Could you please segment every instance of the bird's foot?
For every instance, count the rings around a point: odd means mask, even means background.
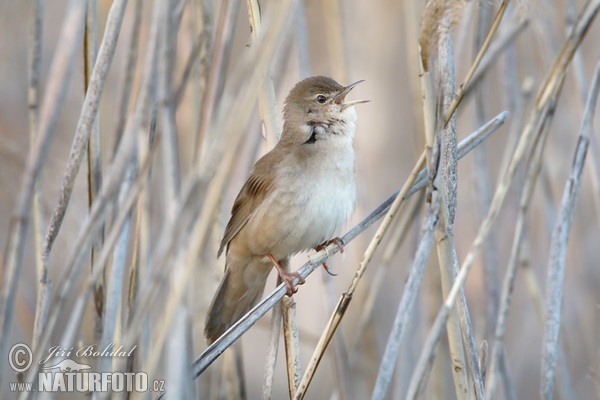
[[[327,250],[327,246],[331,244],[335,244],[339,249],[342,254],[344,251],[343,245],[343,241],[338,237],[336,237],[321,244],[316,246],[315,249],[317,252],[323,250],[327,251],[327,256],[329,256],[329,254]],[[331,272],[326,262],[325,260],[322,264],[327,273],[333,276],[337,276],[338,275],[332,272]]]
[[[300,285],[305,283],[304,279],[299,273],[295,272],[289,272],[282,268],[275,258],[270,254],[266,255],[271,261],[274,265],[278,272],[283,282],[285,282],[287,289],[287,294],[290,298],[294,293],[296,293],[298,289],[294,286],[293,279],[298,278]]]

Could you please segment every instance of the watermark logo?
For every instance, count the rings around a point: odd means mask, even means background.
[[[26,371],[30,368],[33,359],[32,352],[29,346],[23,343],[18,343],[13,345],[9,351],[9,355],[8,355],[10,367],[17,373],[22,373]]]
[[[164,380],[155,380],[150,384],[147,374],[143,372],[93,372],[90,365],[75,361],[72,357],[128,357],[132,355],[135,347],[127,351],[121,346],[117,348],[112,344],[101,350],[94,345],[82,347],[78,349],[55,346],[48,349],[48,355],[39,362],[41,368],[37,376],[37,386],[30,382],[10,382],[10,390],[14,392],[141,392],[153,391],[158,392],[164,391]],[[30,347],[23,343],[16,343],[9,351],[9,363],[11,368],[20,375],[31,368],[33,361],[33,355]]]
[[[70,359],[65,359],[57,364],[52,366],[42,368],[44,371],[51,370],[58,368],[62,372],[77,372],[85,370],[91,369],[91,366],[84,364],[80,364]]]

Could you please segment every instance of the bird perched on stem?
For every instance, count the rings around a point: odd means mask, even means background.
[[[367,101],[344,101],[347,95],[360,81],[344,87],[329,77],[315,76],[300,81],[290,92],[285,102],[283,131],[280,140],[272,150],[257,161],[250,175],[237,197],[218,252],[218,257],[226,248],[226,262],[225,273],[210,307],[205,329],[209,342],[213,342],[259,301],[268,276],[274,265],[287,288],[289,297],[297,290],[292,282],[296,276],[301,285],[304,281],[299,274],[286,271],[291,255],[312,248],[321,248],[333,242],[342,247],[341,239],[334,237],[348,220],[355,207],[356,193],[353,140],[357,113],[353,105]]]

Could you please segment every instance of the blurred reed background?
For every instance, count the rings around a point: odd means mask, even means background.
[[[3,245],[0,309],[1,360],[6,360],[11,346],[19,341],[32,345],[36,362],[53,346],[137,346],[133,358],[78,358],[96,371],[146,371],[152,379],[165,379],[168,398],[286,398],[300,385],[296,396],[317,399],[411,398],[582,399],[600,398],[600,161],[593,113],[597,91],[600,28],[596,16],[600,1],[433,1],[345,0],[305,1],[115,0],[32,0],[0,2],[0,241]],[[224,266],[215,254],[233,201],[253,162],[277,142],[284,97],[297,80],[316,74],[329,75],[344,85],[365,78],[351,98],[372,100],[359,107],[356,143],[359,202],[349,229],[405,184],[418,160],[429,169],[427,188],[409,198],[391,215],[370,227],[327,262],[338,275],[333,278],[318,268],[294,296],[296,306],[285,306],[287,364],[279,319],[272,323],[271,311],[242,336],[241,369],[229,351],[206,369],[193,360],[205,352],[204,317]],[[348,290],[357,270],[363,272],[342,320],[312,380],[301,379],[340,296]],[[458,163],[456,143],[500,114],[495,125],[505,123]],[[19,376],[3,361],[0,380],[5,398],[9,382],[35,380],[39,362]],[[294,271],[308,261],[306,253],[294,257]],[[451,101],[457,93],[464,96],[453,115]],[[459,265],[464,273],[451,291]],[[148,398],[149,394],[131,393],[132,398]],[[375,233],[385,233],[379,245]]]

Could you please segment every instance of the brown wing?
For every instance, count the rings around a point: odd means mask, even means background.
[[[216,257],[219,257],[228,244],[243,227],[256,210],[272,190],[274,178],[274,174],[281,159],[279,151],[274,150],[262,157],[256,164],[250,176],[240,191],[234,203],[232,210],[232,214],[228,223]]]

